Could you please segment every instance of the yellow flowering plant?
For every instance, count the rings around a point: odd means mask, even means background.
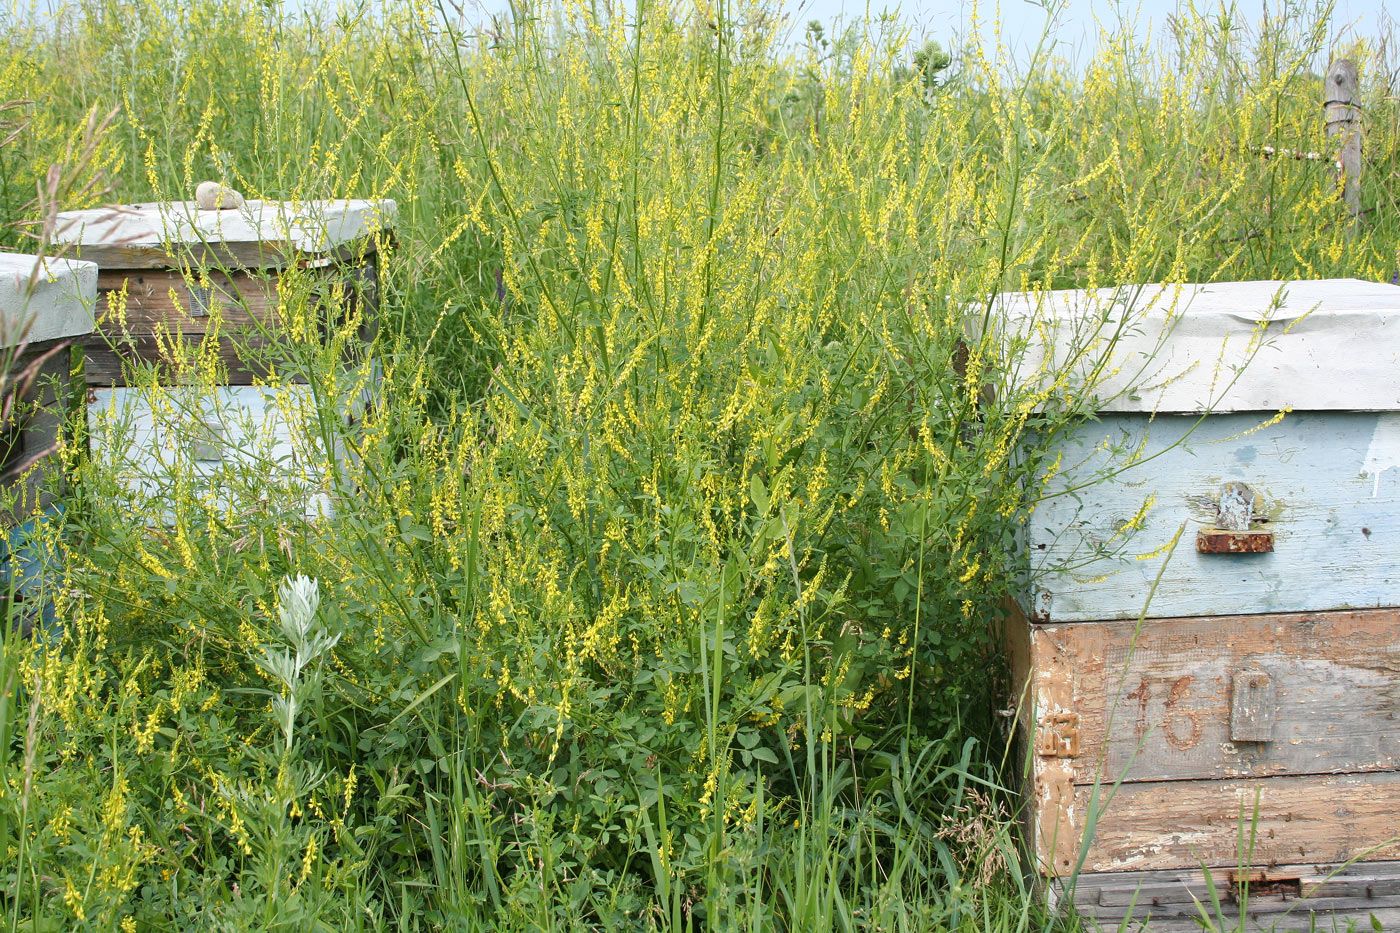
[[[1018,371],[1043,321],[1009,337],[993,325],[996,293],[1158,281],[1395,273],[1394,100],[1369,80],[1367,212],[1351,224],[1325,165],[1261,157],[1258,146],[1319,148],[1320,29],[1271,19],[1253,33],[1221,28],[1223,12],[1185,15],[1152,50],[1109,34],[1082,70],[1040,50],[1018,78],[994,43],[934,47],[890,17],[800,35],[762,3],[547,3],[470,29],[450,4],[290,9],[250,0],[84,0],[41,29],[0,11],[0,48],[24,54],[23,86],[0,70],[0,86],[54,131],[3,164],[29,174],[94,113],[121,108],[102,144],[121,201],[185,199],[202,178],[222,179],[255,198],[394,197],[398,228],[377,244],[382,278],[372,324],[362,297],[295,268],[278,283],[278,331],[237,347],[291,414],[294,456],[275,470],[251,450],[213,474],[175,453],[135,480],[87,432],[135,443],[129,423],[79,411],[64,434],[65,515],[47,526],[56,567],[47,595],[62,626],[50,640],[6,639],[0,676],[0,927],[84,929],[1022,929],[1045,918],[1021,878],[1000,770],[998,622],[1020,566],[1016,534],[1058,463],[1053,441],[1094,412],[1095,377]],[[133,365],[127,381],[173,431],[227,374],[210,344],[169,348],[176,381]],[[278,580],[317,579],[316,633],[283,627]],[[1356,49],[1364,76],[1383,73],[1379,51]],[[119,294],[99,310],[115,328],[125,307]]]

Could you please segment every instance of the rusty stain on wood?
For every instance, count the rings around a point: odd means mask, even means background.
[[[1102,761],[1103,773],[1133,781],[1375,771],[1400,767],[1400,609],[1151,620],[1140,631],[1121,623],[1085,623],[1032,627],[1030,664],[1040,702],[1067,699],[1044,684],[1048,676],[1061,684],[1074,679],[1068,703],[1037,707],[1037,713],[1072,712],[1079,714],[1081,754],[1073,763],[1076,784],[1091,784]],[[1267,670],[1274,694],[1271,741],[1239,744],[1231,738],[1234,671]]]
[[[1217,528],[1198,529],[1196,541],[1196,549],[1199,554],[1254,554],[1269,553],[1274,550],[1274,534],[1269,531],[1235,531]]]
[[[1190,689],[1194,679],[1191,675],[1182,675],[1172,684],[1164,704],[1164,717],[1162,723],[1163,735],[1171,746],[1180,751],[1186,751],[1195,747],[1199,744],[1203,730],[1200,718],[1181,709],[1181,702],[1190,695]],[[1178,731],[1182,728],[1184,722],[1185,736]]]
[[[1016,616],[1007,624],[1024,626],[1018,665],[1026,674],[1033,705],[1021,718],[1033,748],[1029,826],[1044,873],[1061,876],[1077,864],[1084,825],[1097,825],[1085,871],[1176,868],[1205,864],[1239,866],[1240,828],[1252,825],[1255,794],[1260,800],[1252,864],[1395,857],[1400,790],[1400,609],[1154,620],[1137,627],[1112,622],[1041,626]],[[1094,781],[1111,783],[1121,776],[1124,782],[1108,795]],[[1088,809],[1095,792],[1102,811],[1090,820]]]

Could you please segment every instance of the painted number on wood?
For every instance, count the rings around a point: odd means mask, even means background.
[[[1075,713],[1049,714],[1042,718],[1037,731],[1037,751],[1040,756],[1046,758],[1073,758],[1079,756],[1080,744],[1079,715]]]
[[[1202,739],[1203,727],[1198,714],[1182,702],[1190,697],[1190,689],[1194,679],[1190,674],[1178,678],[1171,683],[1164,698],[1162,718],[1158,724],[1165,739],[1172,748],[1183,751],[1196,747]],[[1143,676],[1135,690],[1124,695],[1124,699],[1131,703],[1134,716],[1134,735],[1140,740],[1147,735],[1149,727],[1149,709],[1153,690],[1149,678]]]

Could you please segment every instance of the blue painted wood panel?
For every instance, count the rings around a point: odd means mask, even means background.
[[[1025,597],[1027,612],[1037,621],[1064,622],[1137,618],[1144,610],[1153,581],[1168,561],[1146,615],[1152,618],[1400,606],[1400,413],[1299,412],[1265,427],[1269,414],[1239,413],[1206,417],[1114,414],[1080,428],[1064,446],[1060,473],[1051,480],[1025,531],[1032,574]],[[1241,481],[1255,491],[1256,528],[1274,532],[1272,554],[1224,555],[1195,553],[1195,531],[1215,524],[1220,486]],[[1141,444],[1138,462],[1114,477],[1073,490],[1126,463]],[[1184,522],[1186,528],[1169,560],[1165,549]]]
[[[92,458],[115,475],[131,496],[130,506],[137,511],[173,520],[168,503],[182,501],[218,514],[268,510],[270,500],[281,499],[280,507],[296,507],[310,520],[331,513],[330,474],[322,466],[326,458],[316,432],[315,407],[307,385],[291,385],[279,387],[229,386],[201,389],[174,386],[95,388],[87,412]]]

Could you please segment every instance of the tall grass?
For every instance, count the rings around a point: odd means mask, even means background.
[[[62,642],[5,642],[0,902],[9,929],[1043,929],[1048,924],[1013,832],[1015,765],[1004,770],[996,623],[1017,571],[1016,529],[1031,511],[1056,433],[1093,411],[1093,388],[1066,374],[1017,377],[1017,352],[977,325],[998,290],[1165,280],[1343,275],[1389,279],[1397,266],[1392,160],[1396,113],[1380,58],[1360,48],[1373,162],[1353,229],[1325,166],[1261,157],[1259,146],[1321,149],[1319,30],[1272,19],[1251,33],[1223,10],[1183,14],[1174,47],[1145,53],[1111,35],[1083,74],[1041,57],[1014,82],[985,47],[960,48],[943,71],[890,20],[784,44],[791,30],[772,9],[740,3],[525,6],[487,29],[426,3],[292,13],[248,1],[88,0],[45,27],[0,15],[0,92],[28,122],[0,154],[5,245],[21,245],[31,187],[96,114],[121,109],[70,188],[92,193],[110,178],[117,200],[184,198],[207,176],[260,198],[395,197],[401,210],[396,242],[386,243],[377,355],[386,378],[367,417],[350,429],[334,412],[369,369],[342,370],[319,336],[334,314],[293,277],[283,292],[288,363],[315,387],[298,441],[301,478],[335,496],[334,516],[308,521],[302,492],[232,469],[211,496],[178,463],[159,497],[133,495],[106,454],[85,452],[77,423],[62,458],[72,477],[56,599]],[[288,608],[278,582],[299,574],[319,582],[315,625],[328,644],[311,680],[278,674]],[[132,373],[158,409],[176,419],[184,390]]]

